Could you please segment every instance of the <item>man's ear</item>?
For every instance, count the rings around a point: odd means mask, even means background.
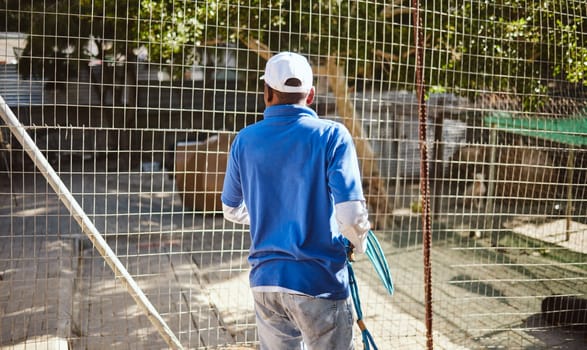
[[[309,106],[313,103],[315,96],[315,89],[316,88],[312,87],[308,94],[306,98],[306,105]]]
[[[272,102],[272,101],[274,97],[274,93],[272,88],[268,87],[266,89],[268,90],[266,91],[267,97],[267,102]]]

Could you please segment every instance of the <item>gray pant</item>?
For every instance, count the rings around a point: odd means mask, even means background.
[[[259,339],[261,344],[260,350],[298,350],[302,349],[313,350],[353,350],[353,318],[352,307],[350,298],[345,300],[332,300],[316,298],[294,294],[278,292],[257,292],[253,291]]]

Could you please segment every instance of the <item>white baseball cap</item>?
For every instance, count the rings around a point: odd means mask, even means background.
[[[261,77],[269,87],[277,91],[289,93],[305,93],[309,92],[313,85],[313,75],[311,67],[307,59],[299,54],[288,52],[282,52],[270,58],[267,62],[264,75]],[[285,85],[286,81],[291,78],[295,78],[301,81],[301,86],[293,86]]]

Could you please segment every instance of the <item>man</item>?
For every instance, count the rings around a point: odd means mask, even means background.
[[[264,76],[264,119],[240,131],[231,147],[222,196],[223,212],[226,219],[238,223],[250,225],[251,239],[249,262],[251,266],[250,283],[253,293],[261,349],[311,349],[322,350],[353,349],[352,332],[353,321],[344,236],[352,243],[356,252],[364,252],[369,224],[356,152],[350,133],[342,124],[319,118],[310,107],[315,95],[312,70],[305,57],[289,52],[284,52],[272,57],[266,64]]]

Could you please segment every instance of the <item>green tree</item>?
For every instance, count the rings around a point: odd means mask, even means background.
[[[385,21],[385,9],[389,6],[381,2],[349,1],[311,1],[255,0],[223,1],[212,0],[188,2],[177,0],[156,1],[152,0],[142,0],[141,5],[141,16],[140,34],[141,40],[148,43],[150,55],[153,60],[170,64],[183,64],[197,58],[200,48],[219,43],[237,45],[241,36],[259,41],[275,52],[285,50],[299,51],[316,59],[330,55],[346,58],[348,76],[356,77],[360,80],[392,82],[390,53],[395,51],[400,55],[402,38],[410,29],[397,22]],[[394,75],[399,78],[398,71]]]
[[[17,30],[29,34],[27,45],[19,62],[19,70],[21,74],[35,76],[57,84],[75,76],[81,67],[87,66],[92,54],[88,50],[88,41],[92,38],[96,38],[99,49],[97,56],[109,55],[114,56],[118,53],[125,53],[136,47],[138,0],[82,0],[75,2],[63,0],[49,0],[41,2],[30,2],[22,5],[19,1],[5,1],[3,15],[11,24],[5,26],[7,30]]]
[[[415,55],[410,0],[376,1],[327,0],[323,1],[263,0],[115,0],[84,0],[77,2],[58,0],[22,4],[13,0],[4,0],[0,15],[12,23],[9,29],[30,32],[30,42],[20,68],[22,73],[43,74],[45,78],[59,80],[54,74],[78,69],[88,57],[81,42],[91,37],[110,42],[110,55],[141,46],[147,47],[150,60],[169,68],[178,77],[188,66],[206,61],[207,52],[221,53],[221,48],[231,45],[239,55],[246,51],[238,44],[241,37],[257,40],[275,52],[285,50],[302,52],[316,62],[328,56],[342,57],[350,84],[358,88],[413,89]],[[425,78],[428,86],[462,95],[473,96],[487,92],[503,92],[523,97],[527,109],[537,108],[553,86],[562,83],[587,85],[587,8],[582,0],[465,0],[427,0],[421,8],[425,41]],[[247,56],[237,61],[258,68],[263,64]]]
[[[491,1],[453,1],[443,2],[444,9],[428,20],[427,32],[434,37],[431,49],[437,53],[437,61],[429,63],[427,67],[443,67],[439,72],[430,72],[431,83],[444,86],[460,94],[473,95],[485,92],[504,92],[519,95],[523,99],[525,109],[532,110],[540,106],[553,85],[564,83],[587,85],[587,16],[587,8],[584,1],[573,1],[495,0]]]

